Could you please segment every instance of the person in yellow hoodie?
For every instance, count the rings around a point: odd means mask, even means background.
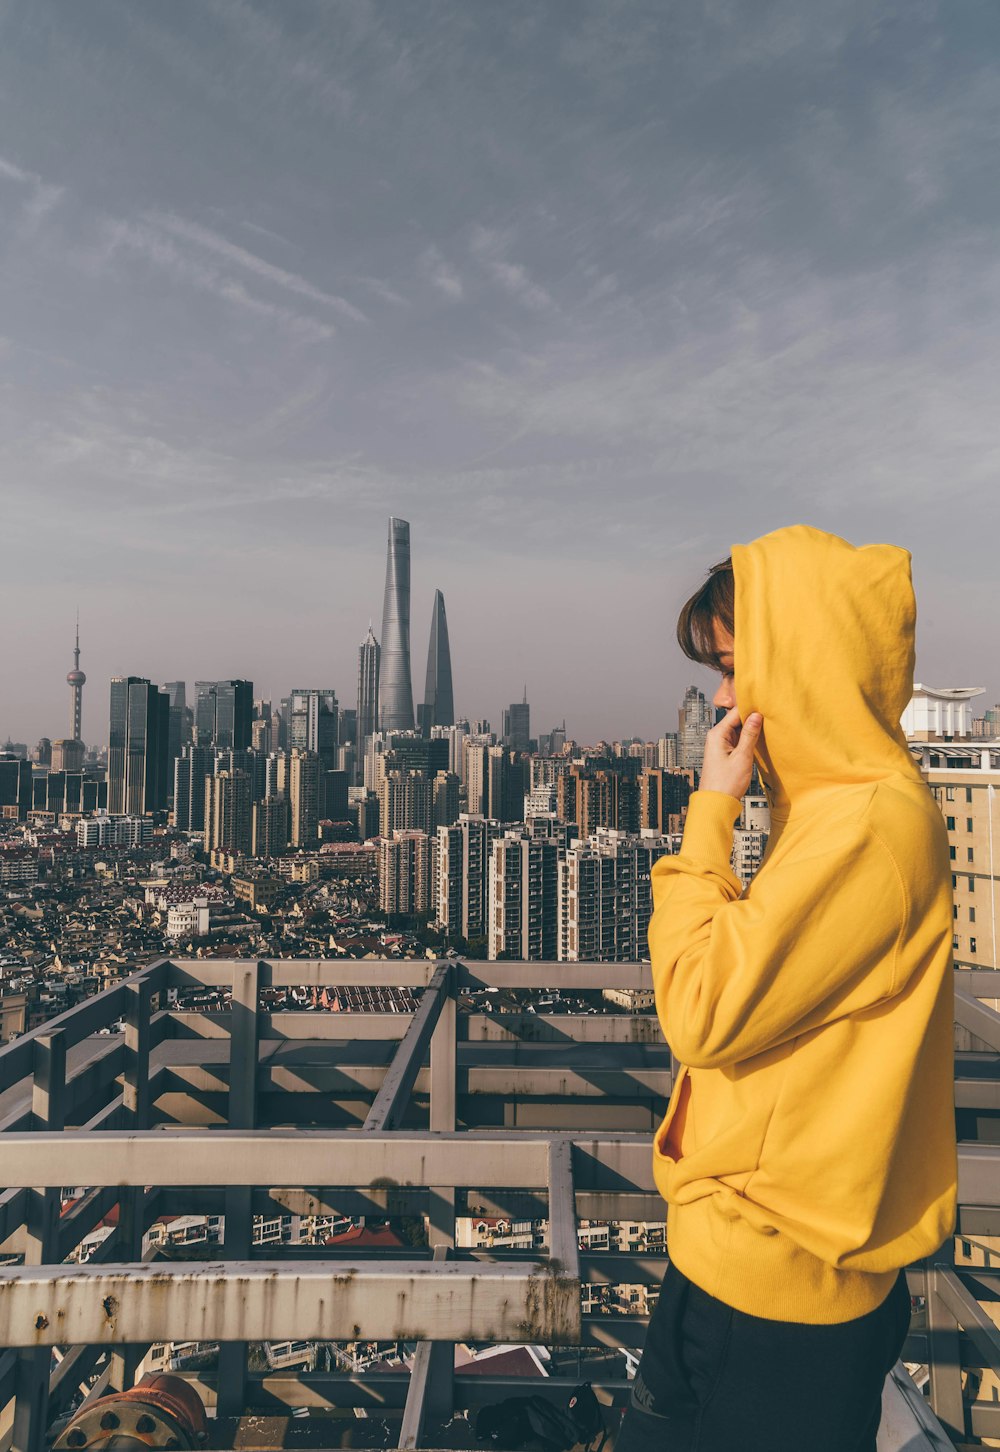
[[[682,609],[677,636],[687,656],[722,672],[714,704],[727,712],[708,734],[699,786],[690,797],[680,851],[654,864],[649,947],[658,1019],[678,1066],[667,1110],[654,1139],[654,1177],[666,1204],[668,1265],[615,1452],[875,1452],[884,1377],[899,1356],[909,1326],[910,1302],[903,1266],[938,1250],[954,1232],[956,1210],[951,863],[944,820],[906,745],[899,720],[913,690],[915,610],[908,550],[885,543],[860,546],[811,526],[793,524],[734,547]],[[745,888],[731,868],[732,834],[755,764],[770,810],[770,833],[760,868]]]

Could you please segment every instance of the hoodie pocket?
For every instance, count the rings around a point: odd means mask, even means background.
[[[691,1085],[688,1066],[681,1064],[671,1094],[667,1109],[654,1139],[654,1152],[660,1159],[676,1163],[683,1157],[680,1146],[689,1108]]]

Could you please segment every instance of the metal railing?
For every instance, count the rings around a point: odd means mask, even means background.
[[[187,1373],[220,1416],[290,1405],[396,1408],[400,1447],[418,1447],[458,1407],[525,1388],[507,1379],[454,1375],[452,1347],[463,1341],[581,1348],[581,1355],[642,1345],[645,1318],[581,1311],[581,1289],[586,1284],[659,1283],[663,1254],[579,1250],[578,1219],[662,1221],[666,1210],[653,1185],[650,1141],[673,1082],[671,1056],[652,1015],[529,1013],[484,994],[471,1012],[457,1009],[468,989],[650,990],[649,965],[311,960],[161,961],[0,1050],[0,1250],[21,1260],[0,1273],[0,1438],[19,1452],[39,1452],[53,1420],[78,1398],[130,1386],[151,1344],[185,1340],[220,1344],[218,1371]],[[886,1405],[920,1420],[922,1442],[884,1441],[884,1446],[941,1446],[942,1426],[957,1447],[1000,1435],[1000,1405],[963,1397],[962,1372],[1000,1371],[1000,1332],[982,1306],[1000,1292],[998,1273],[958,1267],[948,1243],[936,1256],[907,1268],[911,1293],[925,1297],[925,1315],[914,1316],[902,1360],[929,1367],[928,1404],[899,1364],[886,1385]],[[254,1216],[335,1215],[426,1216],[427,1247],[373,1254],[314,1245],[253,1245]],[[417,1342],[412,1373],[365,1378],[346,1371],[253,1374],[248,1368],[248,1342],[280,1340]],[[958,1234],[1000,1235],[1000,1145],[961,1143]],[[410,988],[420,996],[413,1014],[335,1013],[280,1007],[273,1001],[291,987],[346,988],[360,983]],[[224,1216],[224,1238],[213,1261],[143,1259],[146,1233],[157,1218],[189,1213]],[[456,1245],[456,1218],[483,1214],[545,1220],[546,1251],[464,1251]],[[975,997],[995,997],[995,974],[961,972],[956,989],[956,1021],[1000,1051],[1000,1017]],[[1000,1109],[1000,1082],[988,1074],[956,1076],[956,1104],[989,1118]],[[621,1407],[629,1390],[621,1357],[617,1374],[594,1378],[602,1401]],[[111,1216],[115,1227],[84,1264],[71,1259],[84,1239]],[[226,1007],[187,1009],[183,996],[195,989],[220,991]],[[531,1387],[559,1397],[579,1378],[556,1375]],[[62,1215],[61,1189],[86,1187]]]

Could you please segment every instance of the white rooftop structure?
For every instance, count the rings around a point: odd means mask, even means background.
[[[970,737],[972,729],[972,699],[985,693],[984,687],[935,688],[916,682],[911,699],[900,718],[905,736]]]

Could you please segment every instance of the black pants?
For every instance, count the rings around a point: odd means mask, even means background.
[[[649,1324],[641,1361],[615,1445],[615,1452],[732,1452],[875,1452],[884,1378],[899,1357],[910,1323],[910,1299],[902,1269],[886,1300],[873,1311],[845,1323],[818,1325],[772,1320],[742,1313],[703,1291],[670,1264]]]

